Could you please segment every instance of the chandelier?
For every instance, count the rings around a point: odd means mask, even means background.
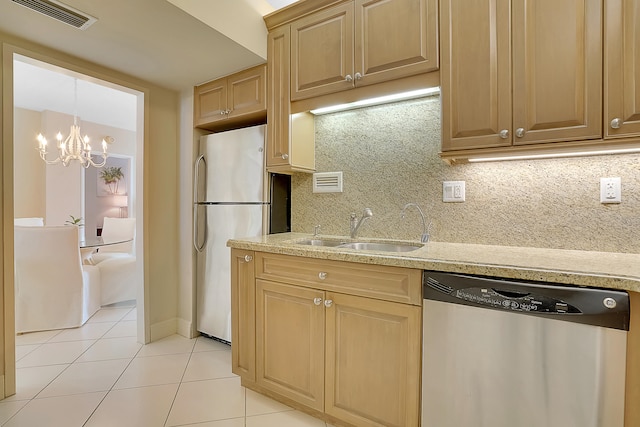
[[[47,164],[54,164],[61,163],[65,166],[68,166],[72,160],[78,160],[83,167],[86,168],[93,166],[97,168],[105,165],[108,156],[107,151],[107,141],[102,140],[102,146],[101,161],[97,162],[93,159],[91,152],[92,149],[90,145],[88,136],[81,137],[80,127],[77,123],[77,114],[74,112],[74,122],[70,129],[69,135],[63,141],[63,136],[59,131],[56,136],[58,157],[52,160],[47,159],[47,140],[42,134],[38,134],[37,139],[39,143],[39,151],[41,159]],[[77,110],[77,78],[74,82],[75,106]]]

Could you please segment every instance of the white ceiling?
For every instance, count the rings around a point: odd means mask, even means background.
[[[19,5],[10,0],[0,0],[0,31],[17,36],[39,44],[142,79],[173,90],[189,90],[195,85],[265,62],[265,58],[256,53],[265,50],[251,45],[239,37],[235,40],[229,36],[242,33],[242,22],[224,34],[204,23],[209,21],[196,16],[199,10],[209,15],[213,14],[224,21],[226,17],[238,21],[234,13],[241,9],[246,15],[246,26],[264,25],[260,18],[257,24],[255,13],[259,18],[264,14],[294,2],[295,0],[194,0],[188,13],[166,0],[63,0],[65,4],[99,19],[84,32]],[[78,103],[76,107],[73,91],[73,77],[27,64],[18,64],[14,74],[15,86],[14,101],[16,106],[37,110],[50,110],[73,114],[76,110],[80,119],[127,129],[135,122],[135,97],[89,82],[78,81]]]

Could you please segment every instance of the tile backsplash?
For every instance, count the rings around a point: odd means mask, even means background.
[[[320,116],[316,116],[316,167],[318,172],[343,171],[344,193],[312,193],[312,174],[294,174],[292,181],[292,231],[312,233],[315,225],[322,225],[321,234],[349,235],[349,213],[354,212],[360,216],[365,207],[370,207],[375,215],[362,225],[358,236],[418,240],[423,229],[417,209],[409,209],[404,220],[400,216],[402,207],[409,202],[419,203],[428,220],[433,222],[430,239],[436,241],[620,252],[640,253],[640,154],[613,155],[566,159],[511,161],[450,166],[440,159],[440,103],[438,96]],[[600,203],[600,177],[622,177],[622,203],[605,205]],[[442,182],[446,181],[466,181],[466,201],[462,203],[442,203]]]

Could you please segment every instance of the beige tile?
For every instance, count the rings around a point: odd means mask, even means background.
[[[109,391],[126,368],[130,360],[126,359],[118,359],[105,361],[77,363],[72,364],[44,389],[37,397],[38,398],[104,391]]]
[[[271,414],[254,416],[246,418],[246,427],[324,427],[326,426],[325,422],[305,414],[298,411],[288,411]]]
[[[33,344],[29,345],[24,345],[16,346],[16,361],[20,360],[21,359],[28,354],[39,347],[41,345],[39,344]]]
[[[209,351],[205,352],[192,353],[184,376],[183,381],[193,381],[210,379],[236,377],[231,371],[231,351]]]
[[[85,427],[154,427],[163,426],[179,385],[177,383],[157,386],[143,387],[111,391],[88,421]]]
[[[190,427],[245,427],[245,417],[240,417],[242,418],[237,418],[224,420],[207,422],[203,423],[198,423]]]
[[[104,338],[129,337],[137,337],[137,323],[134,319],[134,321],[120,321],[104,335]]]
[[[34,332],[16,335],[16,345],[20,345],[35,344],[45,343],[49,340],[56,335],[62,331],[59,330],[52,331],[48,331]]]
[[[133,321],[137,320],[137,309],[138,308],[134,307],[123,317],[122,321]]]
[[[68,329],[61,331],[47,342],[62,342],[67,341],[90,340],[98,339],[104,336],[116,323],[114,322],[104,322],[102,323],[86,323],[82,326],[78,328]]]
[[[190,339],[177,335],[173,335],[146,345],[141,349],[137,356],[138,357],[144,357],[148,356],[172,354],[185,353],[191,353],[195,345],[196,339]]]
[[[106,393],[102,392],[77,395],[56,397],[41,399],[35,399],[30,401],[13,417],[2,427],[25,427],[30,426],[65,427],[83,426],[86,421],[95,409],[100,403]]]
[[[165,384],[179,383],[183,377],[187,363],[189,359],[189,354],[176,354],[172,355],[165,355],[134,358],[113,388],[118,389]]]
[[[103,360],[133,358],[138,352],[141,349],[142,345],[138,343],[136,337],[121,337],[123,338],[100,339],[77,360],[80,362],[94,361]]]
[[[231,378],[227,379],[221,379],[191,382],[181,384],[167,421],[167,426],[176,426],[180,425],[238,418],[244,416],[245,404],[245,390],[240,384],[240,378]]]
[[[292,408],[274,400],[248,389],[246,391],[246,416],[250,416],[289,411],[293,410]]]
[[[20,410],[24,406],[28,403],[27,399],[22,401],[17,401],[5,402],[7,401],[0,402],[0,426],[4,423]]]
[[[15,364],[17,368],[48,365],[72,363],[90,347],[96,342],[93,340],[86,340],[82,341],[77,341],[54,343],[46,343],[31,352]]]
[[[30,399],[36,396],[42,390],[62,372],[70,365],[61,364],[59,365],[43,366],[23,368],[16,369],[16,394],[8,397],[3,401],[8,401]]]
[[[131,310],[131,308],[102,308],[95,313],[88,321],[88,323],[103,322],[116,322],[122,320]]]
[[[196,343],[193,352],[209,351],[231,351],[231,346],[227,344],[202,336],[200,336],[196,339]]]

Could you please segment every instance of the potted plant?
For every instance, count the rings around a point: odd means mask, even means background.
[[[79,240],[82,241],[85,239],[84,230],[84,225],[82,222],[82,217],[77,217],[77,218],[72,215],[69,215],[70,219],[65,221],[65,225],[70,225],[78,227],[78,232]]]
[[[124,176],[123,172],[121,167],[104,167],[100,172],[100,177],[107,186],[108,186],[110,194],[118,194],[118,186],[119,182]]]

